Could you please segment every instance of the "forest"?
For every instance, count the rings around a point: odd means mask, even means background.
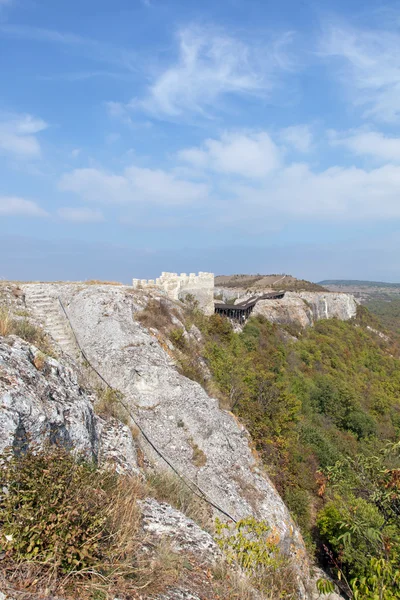
[[[387,600],[400,597],[400,427],[400,349],[395,332],[386,330],[381,321],[360,305],[356,318],[348,322],[333,319],[318,322],[314,327],[303,330],[290,326],[277,326],[260,317],[251,318],[240,332],[235,332],[230,322],[218,314],[206,319],[194,310],[190,317],[203,333],[202,347],[193,349],[181,338],[182,359],[181,366],[184,373],[199,381],[219,398],[222,405],[233,411],[248,428],[255,448],[302,531],[310,552],[336,580],[348,598],[381,598]],[[212,379],[207,381],[194,366],[193,355],[200,352],[212,374]],[[172,336],[177,343],[180,334],[175,331]]]

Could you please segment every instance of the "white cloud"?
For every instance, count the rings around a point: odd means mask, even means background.
[[[0,152],[10,155],[16,158],[20,158],[35,159],[40,157],[41,153],[41,147],[36,134],[40,133],[48,127],[44,121],[27,114],[20,115],[0,115]]]
[[[295,126],[291,126],[284,129],[280,131],[280,137],[284,143],[292,147],[299,152],[306,153],[310,151],[312,144],[313,138],[311,130],[308,125],[299,125]]]
[[[104,221],[104,217],[101,211],[84,207],[63,207],[58,210],[58,215],[64,220],[78,223],[99,222]]]
[[[244,210],[260,219],[264,217],[272,219],[278,215],[298,218],[322,220],[329,219],[347,221],[358,221],[371,219],[387,220],[393,218],[400,218],[400,166],[387,165],[370,171],[354,167],[347,168],[339,167],[332,167],[321,172],[312,171],[307,164],[292,164],[282,169],[260,186],[231,186],[231,192],[237,203],[243,207],[242,215],[246,214]]]
[[[140,108],[154,115],[174,118],[186,112],[200,114],[214,108],[219,99],[229,94],[265,96],[275,87],[277,73],[292,67],[285,51],[291,40],[291,34],[285,34],[260,48],[256,43],[249,44],[223,33],[197,27],[187,27],[178,33],[179,46],[177,62],[160,74],[149,88],[147,96],[142,100],[134,99],[127,107],[131,109]]]
[[[24,198],[13,196],[0,196],[0,215],[7,216],[17,216],[40,217],[48,216],[46,215],[48,214],[33,201],[24,199]]]
[[[332,145],[341,145],[346,147],[353,153],[360,156],[368,156],[379,161],[388,161],[396,163],[400,163],[400,138],[388,137],[379,132],[373,131],[364,131],[360,130],[346,133],[330,132],[330,137]]]
[[[122,174],[109,173],[103,170],[93,168],[77,169],[62,176],[59,184],[60,190],[74,192],[89,202],[112,204],[138,204],[136,203],[167,205],[182,205],[199,201],[207,195],[208,187],[204,184],[196,183],[182,179],[172,173],[158,169],[149,169],[132,166],[125,169]]]
[[[226,132],[217,139],[207,139],[197,147],[184,149],[178,153],[176,165],[169,170],[144,168],[133,165],[120,172],[107,171],[99,168],[76,169],[64,175],[59,182],[60,190],[77,194],[81,199],[92,203],[95,209],[102,204],[129,206],[139,210],[156,206],[160,209],[190,207],[203,223],[211,218],[216,225],[226,222],[245,227],[273,226],[286,221],[355,221],[400,219],[400,141],[375,132],[359,130],[342,134],[331,132],[332,143],[345,145],[358,154],[368,154],[386,161],[390,159],[394,163],[370,168],[334,166],[323,170],[304,162],[290,162],[284,146],[277,145],[267,132]],[[289,141],[298,152],[306,151],[313,142],[306,136],[307,130],[301,126],[289,130],[277,131],[276,139]],[[186,213],[181,210],[174,218]]]
[[[274,220],[282,218],[351,220],[400,218],[400,166],[388,165],[372,169],[336,166],[320,171],[305,163],[284,163],[285,155],[265,131],[255,134],[226,133],[218,140],[206,140],[200,147],[185,149],[177,156],[191,166],[193,178],[207,170],[218,174],[212,194],[214,203],[228,203],[230,209],[228,219],[232,221],[256,221],[264,219]],[[381,134],[369,132],[356,132],[347,135],[331,134],[332,143],[348,145],[353,152],[370,154],[385,160],[389,159],[398,162],[400,158],[400,140],[387,138]],[[309,149],[312,141],[308,128],[301,126],[278,132],[279,139],[291,142],[295,150],[303,152]],[[232,175],[242,176],[242,183],[232,179]]]
[[[364,106],[363,117],[371,117],[377,120],[390,122],[399,120],[400,116],[400,33],[384,30],[363,30],[340,26],[331,28],[322,41],[321,48],[323,55],[333,57],[342,61],[340,75],[342,82],[353,96],[353,101],[356,106]]]
[[[262,178],[279,167],[280,163],[280,152],[275,144],[266,132],[252,134],[232,133],[225,133],[219,140],[213,139],[206,140],[201,148],[191,148],[183,150],[177,154],[179,158],[194,167],[208,169],[219,173],[232,174],[252,178]]]
[[[80,148],[76,148],[71,151],[71,158],[76,158],[81,154],[81,150]]]

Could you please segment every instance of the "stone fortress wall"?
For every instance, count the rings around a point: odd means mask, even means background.
[[[214,274],[206,272],[199,272],[199,274],[191,273],[188,276],[185,272],[180,274],[167,272],[162,272],[161,276],[154,280],[152,279],[147,280],[143,279],[133,279],[132,284],[135,289],[153,289],[157,288],[163,290],[170,299],[177,300],[184,300],[188,294],[192,294],[199,303],[199,307],[207,314],[210,315],[214,313]]]

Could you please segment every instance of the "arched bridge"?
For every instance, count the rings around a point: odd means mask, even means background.
[[[244,322],[249,317],[258,301],[263,300],[269,300],[282,299],[285,294],[285,291],[271,292],[258,296],[254,296],[243,302],[236,304],[214,303],[215,313],[223,315],[229,318],[240,322]]]

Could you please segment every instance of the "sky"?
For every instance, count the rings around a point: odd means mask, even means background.
[[[0,279],[31,280],[62,280],[154,278],[162,271],[211,271],[217,273],[287,273],[313,280],[343,278],[400,281],[400,3],[357,0],[141,0],[0,0]]]

